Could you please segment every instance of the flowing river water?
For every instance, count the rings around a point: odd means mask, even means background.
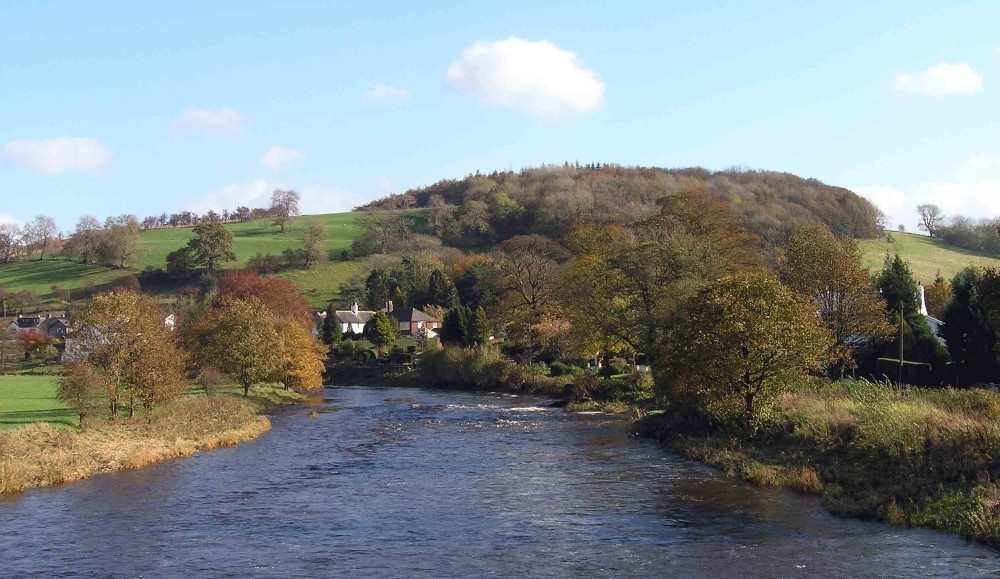
[[[815,499],[780,490],[755,488],[650,444],[629,439],[625,421],[605,415],[568,414],[531,398],[506,395],[358,387],[325,390],[326,403],[312,411],[300,409],[275,416],[273,430],[253,442],[131,472],[109,474],[73,484],[32,491],[0,500],[0,577],[356,577],[483,577],[989,577],[1000,575],[1000,553],[948,534],[835,518]]]

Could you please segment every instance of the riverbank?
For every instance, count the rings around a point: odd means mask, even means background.
[[[670,411],[640,419],[636,429],[641,436],[656,439],[678,453],[724,470],[727,474],[764,486],[782,487],[821,495],[825,508],[838,515],[956,532],[995,547],[1000,547],[1000,453],[1000,395],[995,391],[904,388],[858,381],[850,384],[814,384],[787,394],[778,401],[758,433],[750,440],[731,433],[706,428]]]
[[[270,429],[270,420],[259,413],[269,409],[301,402],[304,396],[266,384],[255,388],[247,399],[227,394],[213,396],[189,395],[147,414],[130,419],[88,421],[85,428],[78,430],[42,422],[34,423],[0,433],[0,494],[73,481],[108,472],[141,468],[161,461],[189,456],[200,451],[232,445],[254,439]]]

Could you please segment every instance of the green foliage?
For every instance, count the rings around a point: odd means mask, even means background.
[[[482,306],[478,306],[472,316],[468,320],[469,329],[468,330],[469,339],[472,344],[480,345],[489,343],[490,330],[489,323],[485,310]]]
[[[470,345],[471,342],[469,332],[468,307],[460,306],[449,309],[446,313],[443,320],[440,335],[442,341],[447,344],[452,344],[464,347]]]
[[[364,335],[371,343],[377,347],[380,353],[388,351],[392,346],[396,339],[397,335],[398,324],[384,312],[378,311],[374,315],[366,324],[364,330]]]
[[[341,326],[337,320],[333,303],[331,302],[327,308],[322,327],[322,339],[323,343],[329,346],[335,346],[341,342],[342,338]]]
[[[458,295],[454,284],[444,276],[440,270],[435,268],[431,274],[429,279],[426,298],[423,303],[438,306],[448,309],[458,305]]]
[[[233,235],[224,224],[217,222],[204,222],[195,226],[192,230],[196,237],[188,242],[190,264],[206,267],[209,273],[213,273],[218,265],[224,262],[234,261],[236,256],[233,250]]]
[[[513,368],[506,360],[500,349],[489,345],[485,345],[465,349],[455,346],[447,346],[440,351],[427,352],[421,356],[418,368],[422,379],[437,387],[483,390],[496,389],[505,389],[511,385],[509,381]]]
[[[773,402],[780,393],[806,378],[807,372],[819,369],[826,360],[832,339],[828,331],[821,326],[809,301],[786,287],[769,275],[754,273],[726,277],[708,286],[689,301],[684,319],[669,336],[661,356],[656,361],[663,379],[658,385],[659,394],[751,433],[758,427],[759,410]]]

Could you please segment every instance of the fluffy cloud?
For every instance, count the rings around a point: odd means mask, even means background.
[[[562,49],[548,41],[531,41],[512,37],[496,42],[478,42],[463,52],[447,71],[446,78],[449,85],[459,92],[478,95],[489,102],[516,107],[538,116],[550,118],[568,117],[599,110],[604,102],[604,85],[595,71],[585,68],[575,53]]]
[[[89,138],[59,137],[54,139],[18,140],[8,142],[4,148],[4,156],[7,163],[47,174],[56,174],[71,170],[97,170],[105,167],[111,162],[111,151],[97,139]]]
[[[938,205],[948,217],[960,215],[975,218],[1000,216],[1000,197],[996,193],[1000,188],[1000,157],[984,155],[970,158],[957,166],[950,178],[934,181],[928,181],[906,190],[891,186],[859,186],[851,189],[872,201],[888,215],[891,227],[902,223],[910,231],[916,231],[919,220],[916,208],[919,204],[930,203]]]
[[[982,77],[966,63],[954,63],[942,62],[918,72],[898,74],[894,79],[894,87],[900,91],[910,93],[922,93],[936,96],[959,95],[970,95],[980,92],[982,88]]]
[[[180,129],[190,131],[237,135],[245,132],[245,118],[238,112],[228,107],[217,110],[213,110],[202,108],[190,108],[181,112],[174,120],[174,126]]]
[[[411,99],[411,90],[397,87],[381,83],[376,83],[365,95],[363,99],[365,103],[375,105],[396,105],[408,103]]]
[[[276,189],[288,189],[286,185],[261,179],[247,183],[229,185],[208,193],[201,198],[190,200],[186,204],[184,209],[203,214],[210,210],[221,211],[225,209],[234,209],[239,206],[258,207],[270,207],[271,194]],[[298,189],[300,199],[299,206],[302,214],[318,214],[350,211],[354,205],[360,204],[361,200],[336,187],[319,187],[311,186]]]
[[[0,225],[5,224],[20,224],[20,222],[12,216],[6,214],[0,213]]]
[[[260,160],[260,164],[273,169],[278,169],[286,165],[294,162],[302,158],[303,154],[299,151],[275,145],[267,150]]]

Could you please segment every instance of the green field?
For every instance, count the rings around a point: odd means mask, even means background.
[[[931,284],[939,272],[946,279],[950,279],[959,271],[970,265],[985,267],[1000,267],[1000,259],[989,255],[966,250],[946,244],[938,239],[916,234],[891,232],[892,242],[888,242],[886,237],[858,241],[863,254],[865,265],[872,271],[879,271],[883,266],[885,255],[897,253],[909,264],[915,279],[925,285]]]
[[[10,429],[34,422],[47,422],[64,427],[77,427],[79,420],[77,414],[56,399],[57,378],[53,376],[0,376],[0,430]]]
[[[99,291],[112,287],[128,276],[137,274],[148,266],[164,268],[167,254],[185,245],[194,236],[190,227],[148,230],[141,233],[141,247],[126,269],[111,269],[95,266],[88,266],[60,259],[40,261],[33,258],[0,265],[0,288],[10,292],[29,290],[39,294],[44,302],[43,307],[61,308],[51,288],[55,285],[70,290],[72,299],[79,299],[86,290]],[[237,260],[227,265],[233,268],[242,268],[248,259],[258,253],[280,256],[283,250],[299,248],[302,228],[307,219],[320,219],[326,226],[329,235],[324,247],[335,254],[350,247],[352,241],[361,233],[355,222],[356,213],[341,213],[296,217],[288,222],[284,235],[267,220],[229,224]],[[354,274],[358,266],[357,262],[346,262],[336,259],[307,269],[290,269],[281,274],[301,287],[306,298],[313,307],[322,308],[337,290],[338,286]]]

